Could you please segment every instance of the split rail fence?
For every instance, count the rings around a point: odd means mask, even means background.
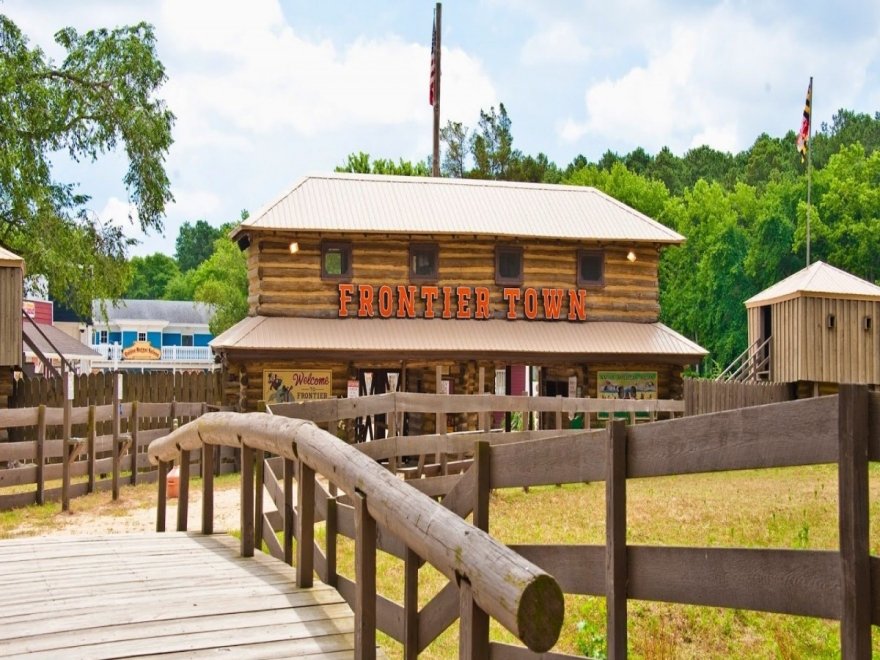
[[[187,452],[201,447],[200,441],[246,447],[242,488],[242,548],[252,552],[255,540],[264,540],[271,554],[295,564],[304,581],[315,571],[321,580],[338,588],[360,618],[362,634],[369,636],[371,625],[403,644],[406,658],[414,658],[459,618],[464,657],[561,659],[569,656],[490,641],[484,611],[498,617],[480,597],[473,607],[474,583],[491,579],[495,566],[479,565],[486,575],[446,573],[451,581],[422,608],[418,607],[419,569],[432,551],[429,545],[414,543],[402,530],[409,508],[373,510],[372,501],[388,501],[385,489],[413,488],[432,498],[459,519],[472,514],[475,527],[488,530],[489,494],[493,489],[604,481],[606,486],[605,545],[516,545],[509,548],[551,574],[565,593],[606,597],[608,658],[625,658],[627,646],[627,599],[635,599],[753,610],[840,620],[842,658],[871,658],[871,626],[880,624],[880,558],[870,555],[868,463],[880,460],[880,394],[858,386],[843,386],[838,395],[629,426],[617,419],[604,430],[527,433],[461,433],[416,437],[396,436],[351,447],[306,422],[259,413],[236,417],[207,415],[190,426],[151,445],[150,456],[161,459],[158,526],[164,529],[164,473],[179,448]],[[723,471],[788,467],[837,462],[839,474],[839,550],[807,550],[627,545],[626,540],[627,482],[631,479]],[[401,482],[392,472],[407,455],[428,452],[453,456],[468,451],[472,458],[461,474],[441,474]],[[400,604],[375,592],[373,546],[404,561],[404,602]],[[355,538],[357,556],[355,581],[336,572],[338,536]],[[384,471],[387,477],[365,497],[359,486],[365,466]],[[486,416],[499,405],[488,396],[473,396],[473,411]],[[426,516],[420,524],[444,539],[448,520]],[[333,449],[317,464],[304,439]],[[177,529],[186,528],[186,491],[181,491]],[[364,398],[355,413],[388,409]],[[325,522],[325,543],[315,543],[314,524]],[[278,511],[264,514],[264,490],[275,503]],[[315,481],[315,468],[344,493]],[[203,531],[212,531],[210,504],[203,517]],[[205,502],[212,485],[205,479]],[[210,443],[202,450],[213,456]]]
[[[71,499],[96,491],[112,490],[113,499],[117,499],[123,477],[131,484],[155,480],[157,475],[145,454],[148,443],[171,432],[174,423],[185,423],[216,407],[213,393],[221,381],[215,374],[123,374],[99,373],[73,377],[71,396],[65,396],[67,380],[39,378],[20,381],[16,388],[18,402],[40,402],[35,405],[0,410],[0,433],[8,437],[0,445],[0,510],[60,500],[64,511],[69,509]],[[225,457],[224,471],[232,471],[234,461],[231,450]],[[196,401],[177,400],[178,395]],[[145,400],[128,398],[142,396]]]

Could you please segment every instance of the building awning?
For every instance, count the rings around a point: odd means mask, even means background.
[[[508,321],[500,319],[480,320],[319,318],[302,318],[254,316],[243,320],[209,342],[214,351],[242,357],[258,355],[280,357],[294,353],[307,353],[313,357],[336,355],[381,356],[398,360],[433,357],[464,357],[560,360],[580,356],[593,359],[643,359],[685,364],[697,362],[707,354],[706,350],[661,323]]]
[[[24,322],[23,327],[23,334],[30,339],[45,356],[50,359],[57,359],[62,356],[67,360],[91,360],[100,359],[101,355],[86,345],[73,338],[54,326],[41,324],[39,328],[46,335],[46,339],[28,322]],[[36,357],[26,342],[23,350],[27,357]]]

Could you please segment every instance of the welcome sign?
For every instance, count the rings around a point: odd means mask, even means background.
[[[280,403],[302,400],[327,399],[332,397],[332,370],[311,370],[263,370],[263,399],[267,404]]]

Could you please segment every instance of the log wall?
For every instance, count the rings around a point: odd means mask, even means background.
[[[504,319],[509,305],[502,297],[503,286],[495,284],[495,245],[516,245],[523,248],[524,287],[565,289],[577,289],[577,253],[580,248],[605,248],[605,278],[603,287],[586,287],[587,320],[653,322],[659,319],[658,274],[658,249],[650,246],[636,248],[637,260],[630,263],[626,258],[630,244],[600,246],[574,242],[530,240],[528,244],[469,236],[443,237],[419,236],[416,242],[435,241],[439,247],[439,279],[430,285],[445,286],[489,287],[492,314]],[[408,260],[410,240],[400,237],[352,237],[348,235],[293,235],[277,234],[257,238],[248,249],[249,304],[251,314],[270,316],[303,316],[333,318],[338,316],[338,281],[321,279],[321,239],[349,241],[352,247],[352,284],[409,285]],[[299,252],[292,256],[288,246],[293,239],[299,243]],[[416,299],[416,316],[423,314],[424,302]],[[567,301],[562,310],[568,312]]]
[[[8,366],[19,365],[22,359],[22,319],[23,269],[19,266],[0,266],[0,365]]]

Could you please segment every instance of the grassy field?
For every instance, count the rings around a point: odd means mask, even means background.
[[[628,543],[638,544],[836,549],[838,542],[837,513],[837,474],[835,465],[635,480],[628,482]],[[629,652],[635,658],[839,658],[839,623],[801,617],[712,608],[629,601]],[[505,543],[603,544],[604,540],[604,483],[567,486],[496,491],[491,497],[490,532]],[[556,651],[600,657],[604,654],[604,598],[567,596],[565,622]],[[136,508],[155,506],[155,485],[123,488],[123,502],[111,503],[107,492],[75,499],[76,517],[127,516]],[[58,503],[0,513],[0,538],[52,532],[60,517]],[[402,603],[403,562],[380,552],[378,578],[379,592]],[[880,556],[880,466],[871,466],[871,553]],[[422,655],[425,659],[457,657],[457,625],[453,625]],[[427,565],[420,571],[420,600],[423,606],[445,583],[445,579]],[[339,571],[353,577],[353,543],[340,538]],[[402,658],[401,645],[380,634],[380,640],[389,658]],[[237,488],[238,478],[234,474],[220,479],[219,489]],[[510,635],[493,624],[492,639],[514,642]],[[874,634],[874,653],[880,658],[880,636]],[[318,540],[323,543],[323,529],[317,529]]]

